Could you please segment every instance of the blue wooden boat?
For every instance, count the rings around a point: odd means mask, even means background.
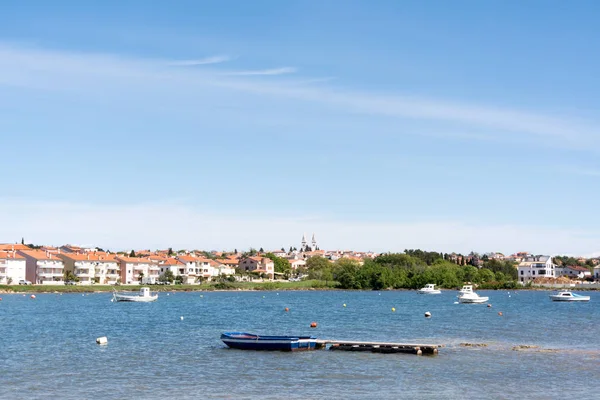
[[[221,335],[221,339],[228,347],[237,349],[250,350],[300,351],[303,350],[314,350],[316,347],[316,337],[312,336],[261,336],[253,334],[241,332],[226,332]]]

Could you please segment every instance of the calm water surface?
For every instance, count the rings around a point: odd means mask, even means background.
[[[0,310],[0,399],[133,399],[264,398],[268,399],[359,398],[393,399],[402,398],[559,398],[600,399],[600,293],[593,292],[590,303],[557,303],[549,301],[548,292],[478,291],[489,297],[493,306],[454,304],[456,293],[449,291],[437,296],[418,295],[414,292],[360,292],[306,291],[302,292],[205,292],[162,294],[156,303],[110,303],[111,294],[39,294],[35,300],[19,295],[1,295]],[[319,351],[299,353],[255,352],[226,349],[219,339],[221,332],[233,330],[264,334],[314,334],[320,338],[353,340],[431,342],[447,345],[437,357],[419,357],[412,355]],[[536,345],[557,352],[513,351],[513,345]],[[486,348],[466,348],[459,345],[464,342],[487,343]],[[95,345],[98,336],[108,336],[108,346]],[[308,328],[311,321],[319,322],[318,329]],[[429,320],[422,316],[427,310],[434,315]]]

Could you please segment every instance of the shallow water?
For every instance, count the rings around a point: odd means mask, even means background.
[[[548,292],[478,291],[489,297],[493,306],[456,304],[456,292],[427,296],[405,291],[383,292],[302,291],[298,292],[198,292],[161,294],[156,303],[110,303],[111,294],[39,294],[35,300],[19,295],[3,295],[0,304],[0,398],[15,399],[55,398],[59,399],[270,398],[306,399],[317,398],[466,398],[557,398],[565,395],[580,399],[598,399],[596,383],[600,375],[600,293],[592,291],[590,303],[558,303],[549,301]],[[292,353],[239,351],[225,348],[219,338],[222,331],[243,331],[261,334],[312,334],[324,339],[335,339],[437,343],[446,345],[436,357],[419,357],[412,355],[321,351]],[[547,352],[536,349],[513,351],[514,345],[533,345],[557,351]],[[95,345],[98,336],[108,336],[108,346]],[[464,342],[485,343],[487,347],[462,347]],[[308,327],[313,320],[319,323],[317,330]],[[426,311],[432,312],[432,318],[423,318]]]

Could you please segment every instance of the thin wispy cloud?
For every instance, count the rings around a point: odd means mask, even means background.
[[[558,169],[562,172],[565,172],[571,174],[586,176],[593,177],[600,177],[600,169],[586,168],[582,167],[570,166],[565,166]]]
[[[273,75],[278,75],[291,74],[297,72],[297,69],[292,67],[283,67],[279,68],[267,69],[257,70],[237,71],[225,73],[228,75],[245,76],[264,75],[268,76]]]
[[[549,146],[563,146],[594,151],[600,141],[599,124],[594,121],[585,121],[554,116],[541,113],[440,99],[360,91],[329,85],[325,87],[309,84],[303,85],[287,80],[270,81],[246,79],[242,77],[290,74],[297,71],[291,67],[260,70],[236,71],[225,71],[185,68],[164,70],[164,64],[151,59],[127,58],[95,54],[44,50],[4,45],[0,44],[0,82],[8,85],[63,90],[67,87],[73,90],[93,92],[102,91],[111,86],[118,92],[129,86],[128,96],[135,96],[138,87],[148,90],[169,90],[175,95],[202,96],[206,88],[223,91],[224,95],[240,92],[281,100],[298,101],[319,106],[323,106],[347,113],[367,115],[392,125],[393,118],[452,124],[456,127],[465,127],[483,137],[506,138],[511,141],[523,139],[542,143]],[[296,106],[290,103],[292,110]]]
[[[213,56],[200,59],[191,60],[187,60],[173,61],[169,62],[168,65],[173,66],[178,66],[182,67],[195,66],[224,63],[223,62],[231,61],[231,57],[224,55],[216,55],[218,56]]]

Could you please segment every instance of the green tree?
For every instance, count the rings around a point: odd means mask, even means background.
[[[359,278],[359,274],[360,266],[358,262],[345,258],[336,261],[336,268],[335,272],[334,277],[339,283],[341,288],[348,289],[359,289],[363,288],[361,280]]]
[[[135,250],[131,250],[130,255],[129,253],[129,257],[136,257],[136,255],[134,251]]]
[[[159,281],[173,283],[175,279],[175,277],[173,273],[169,268],[164,274],[160,276]]]
[[[266,253],[265,257],[270,259],[274,262],[274,266],[275,272],[282,273],[289,273],[289,272],[291,268],[290,264],[288,260],[284,258],[275,256],[273,253]]]
[[[171,247],[169,247],[168,250],[168,256],[169,256],[173,255],[173,251]]]
[[[138,276],[138,281],[141,282],[142,282],[142,281],[144,277],[144,273],[142,272],[140,272]]]

